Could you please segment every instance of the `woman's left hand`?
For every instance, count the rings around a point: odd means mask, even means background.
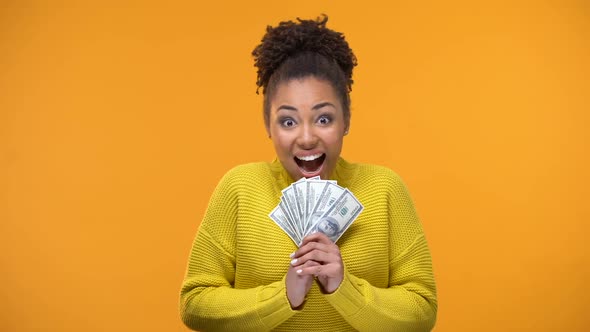
[[[299,249],[294,254],[292,264],[299,275],[316,275],[324,293],[333,293],[340,285],[343,279],[344,269],[339,247],[334,243],[324,234],[320,232],[316,232],[304,238]],[[320,265],[305,267],[302,265],[311,260],[320,263]]]

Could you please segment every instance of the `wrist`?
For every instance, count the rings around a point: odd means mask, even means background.
[[[321,280],[317,279],[320,290],[322,294],[331,294],[335,292],[340,286],[342,283],[343,279],[341,277],[341,279],[337,281],[332,279],[326,282],[322,282]]]
[[[305,301],[305,297],[293,297],[289,296],[289,292],[287,290],[287,298],[289,302],[290,306],[292,310],[301,310]]]

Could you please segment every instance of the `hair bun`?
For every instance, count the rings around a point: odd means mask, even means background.
[[[329,59],[333,59],[339,66],[347,78],[349,90],[352,84],[352,68],[357,65],[356,58],[345,39],[343,34],[329,29],[325,26],[329,18],[324,14],[315,20],[303,20],[297,17],[297,22],[289,21],[280,22],[276,27],[268,26],[260,44],[252,51],[255,61],[255,65],[258,69],[257,86],[265,89],[272,74],[286,59],[296,54],[304,52],[311,52],[320,54]]]

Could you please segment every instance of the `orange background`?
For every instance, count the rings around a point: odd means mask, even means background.
[[[345,140],[343,155],[347,160],[388,165],[404,178],[414,198],[431,247],[439,293],[438,331],[590,331],[589,249],[587,245],[589,209],[590,13],[588,1],[480,2],[361,2],[275,1],[261,0],[253,2],[111,2],[85,2],[3,1],[0,10],[0,331],[185,331],[178,314],[178,295],[190,247],[212,190],[222,175],[236,164],[274,159],[273,146],[266,136],[261,115],[261,96],[255,94],[255,70],[250,53],[262,36],[266,25],[297,17],[310,18],[327,12],[331,28],[344,31],[360,62],[354,77],[351,133]]]

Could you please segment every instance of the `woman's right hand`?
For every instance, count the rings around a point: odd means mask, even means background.
[[[295,272],[303,267],[309,267],[319,265],[319,263],[309,260],[305,264],[295,267],[290,264],[286,277],[286,286],[287,296],[292,308],[296,309],[302,305],[305,300],[307,294],[311,288],[314,279],[314,275],[301,275]]]

